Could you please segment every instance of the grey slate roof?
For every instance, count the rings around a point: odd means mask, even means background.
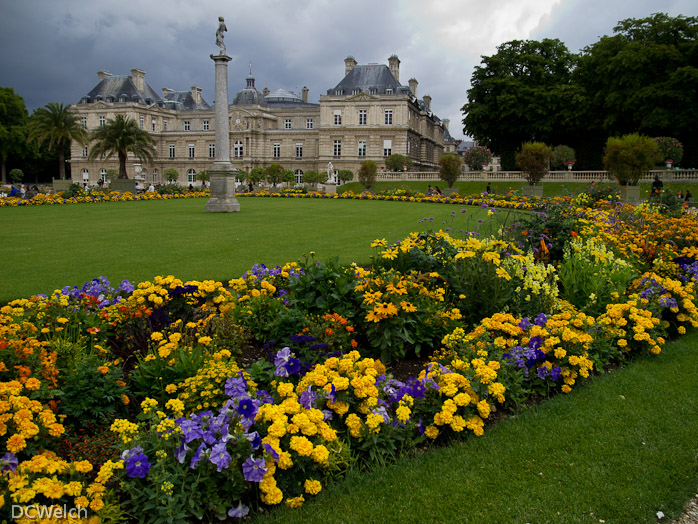
[[[327,95],[352,95],[357,88],[362,92],[376,94],[386,94],[386,89],[392,89],[393,94],[411,94],[409,87],[403,86],[397,82],[386,65],[382,64],[369,64],[365,65],[357,65],[332,89],[328,89]]]
[[[124,75],[109,76],[101,80],[82,100],[83,102],[92,103],[99,101],[110,102],[135,102],[149,105],[161,101],[160,97],[146,82],[144,91],[142,92],[137,89],[130,76]]]
[[[255,78],[251,75],[247,75],[246,80],[247,84],[245,88],[237,92],[233,100],[232,105],[266,105],[266,101],[261,93],[255,88],[254,84]]]
[[[211,109],[211,106],[201,97],[201,104],[197,104],[192,95],[191,91],[183,91],[179,92],[175,91],[170,91],[162,101],[164,107],[179,110],[194,110]]]
[[[264,98],[268,106],[273,107],[318,107],[319,104],[304,102],[301,97],[290,91],[283,89],[278,89],[269,93]]]

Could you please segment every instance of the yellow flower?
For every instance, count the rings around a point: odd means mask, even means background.
[[[304,488],[306,493],[313,495],[317,495],[322,489],[322,485],[319,481],[311,479],[307,479],[304,484]]]

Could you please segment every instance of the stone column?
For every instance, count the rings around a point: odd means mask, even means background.
[[[240,205],[235,196],[235,176],[237,171],[230,161],[230,148],[228,102],[228,80],[227,69],[228,63],[232,58],[224,54],[210,55],[215,64],[215,100],[214,104],[215,114],[215,159],[210,170],[210,186],[211,196],[205,207],[205,212],[235,212],[240,211]]]

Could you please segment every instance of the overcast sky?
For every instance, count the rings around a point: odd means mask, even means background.
[[[97,84],[97,72],[104,69],[115,75],[128,75],[133,67],[146,71],[146,82],[159,94],[164,86],[183,92],[194,85],[201,87],[205,101],[214,102],[214,65],[209,55],[219,51],[214,42],[218,16],[224,16],[228,30],[224,40],[232,60],[229,65],[229,98],[244,86],[250,62],[258,90],[284,88],[299,94],[303,86],[310,88],[309,101],[315,102],[343,78],[345,57],[352,55],[359,64],[386,63],[392,53],[400,57],[400,81],[404,86],[412,76],[419,81],[418,96],[431,95],[433,112],[443,119],[450,119],[451,135],[463,139],[461,106],[466,102],[470,78],[481,57],[494,54],[498,45],[516,39],[560,38],[573,53],[611,33],[618,20],[646,17],[655,12],[698,17],[698,3],[694,0],[345,0],[274,0],[238,2],[231,0],[121,0],[112,3],[99,0],[0,0],[0,86],[13,88],[24,99],[29,112],[50,102],[76,103]]]

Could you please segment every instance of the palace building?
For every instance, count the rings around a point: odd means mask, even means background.
[[[407,86],[400,84],[400,60],[393,54],[387,64],[360,64],[351,56],[345,59],[344,77],[316,103],[308,101],[309,90],[304,87],[300,95],[283,89],[258,91],[251,73],[245,80],[245,86],[237,92],[229,106],[231,163],[238,169],[246,171],[276,163],[295,173],[297,183],[302,183],[304,170],[326,171],[330,162],[335,175],[341,169],[349,169],[356,175],[362,161],[373,160],[381,166],[392,153],[410,157],[415,171],[438,171],[439,157],[455,143],[448,131],[448,121],[441,121],[431,110],[431,98],[427,95],[417,98],[418,80],[410,79]],[[98,72],[98,84],[69,109],[81,119],[83,127],[89,131],[120,114],[134,120],[155,139],[156,149],[152,165],[141,165],[136,158],[128,158],[127,176],[149,183],[164,183],[164,170],[174,168],[179,174],[178,183],[198,185],[195,174],[210,167],[215,157],[215,121],[213,105],[204,100],[201,89],[193,85],[189,91],[176,91],[165,88],[159,94],[146,83],[144,70],[132,69],[130,75],[114,76],[104,71]],[[88,161],[88,149],[74,143],[71,152],[71,175],[74,182],[94,184],[105,177],[108,169],[118,169],[118,159]]]

